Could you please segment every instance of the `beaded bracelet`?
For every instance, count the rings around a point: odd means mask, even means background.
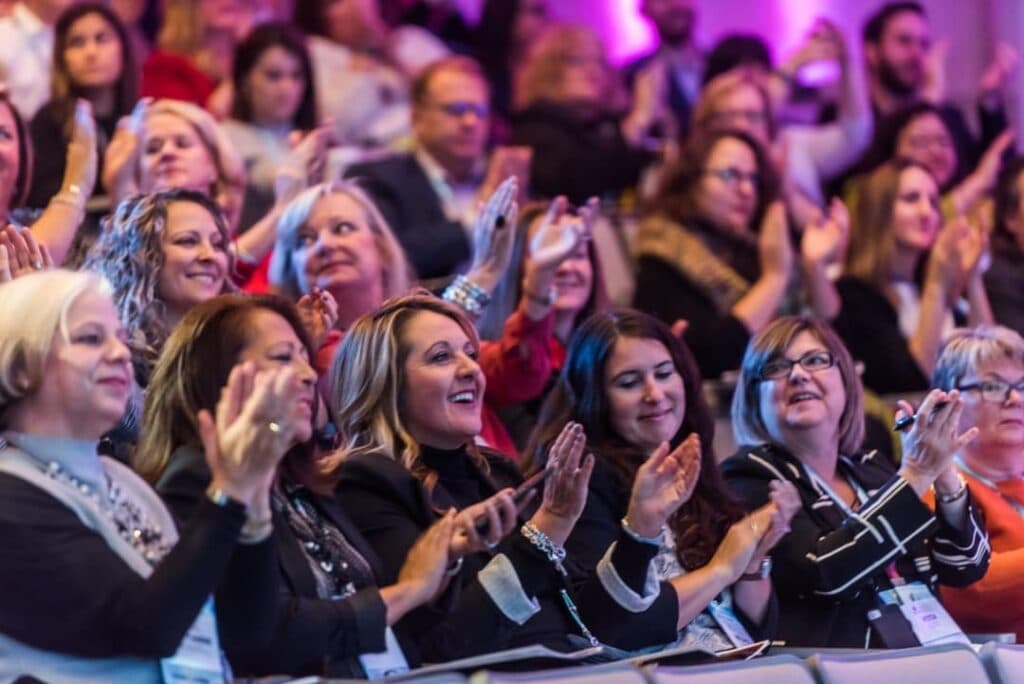
[[[260,543],[269,538],[273,530],[272,518],[268,516],[266,519],[260,519],[248,518],[242,528],[238,539],[238,543],[244,545],[252,545]]]
[[[490,297],[484,289],[464,276],[459,274],[445,290],[442,297],[446,300],[453,302],[472,316],[477,317],[481,316],[485,307],[490,303]]]
[[[567,575],[563,565],[566,555],[564,547],[555,545],[547,535],[541,531],[531,522],[526,522],[520,530],[522,535],[551,561],[563,576]]]

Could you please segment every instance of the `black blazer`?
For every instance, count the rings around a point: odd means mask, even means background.
[[[593,571],[611,543],[617,542],[616,550],[624,548],[624,542],[631,539],[623,530],[621,522],[626,515],[630,495],[608,463],[598,457],[591,479],[586,507],[566,544],[566,548],[571,557],[584,569]],[[647,611],[648,618],[645,631],[650,631],[662,638],[671,631],[674,635],[678,619],[678,599],[675,589],[667,582],[662,582],[659,596],[653,607]],[[757,640],[773,638],[778,618],[777,602],[773,594],[765,615],[760,623],[755,623],[739,610],[736,614],[752,637]],[[637,646],[654,643],[649,636],[639,634]],[[617,558],[613,565],[618,568]]]
[[[349,676],[364,676],[356,657],[360,653],[383,651],[385,647],[386,610],[376,586],[365,588],[342,601],[320,599],[317,594],[316,581],[298,540],[281,514],[276,509],[273,513],[273,546],[277,564],[264,590],[276,594],[275,626],[265,643],[235,638],[234,621],[225,621],[221,627],[225,650],[236,673],[257,676],[273,674]],[[204,497],[211,476],[201,451],[191,447],[179,447],[157,484],[157,489],[178,520],[187,520]],[[330,498],[318,497],[316,503],[320,513],[334,524],[370,565],[376,577],[380,577],[380,563],[372,549],[347,517]],[[252,616],[248,611],[232,617],[241,625]],[[224,583],[238,582],[239,577],[228,575]]]
[[[886,458],[876,456],[875,452],[840,458],[838,469],[864,489],[870,499],[857,510],[858,518],[848,518],[807,476],[800,462],[779,446],[744,447],[722,464],[728,483],[752,509],[769,501],[769,483],[775,479],[789,480],[797,487],[803,505],[791,522],[791,530],[773,550],[773,581],[780,603],[779,638],[794,646],[862,648],[882,645],[867,621],[867,612],[878,607],[877,591],[893,586],[885,569],[893,560],[900,575],[908,581],[922,581],[935,592],[937,583],[957,587],[967,586],[986,574],[990,552],[982,516],[969,498],[966,520],[962,523],[946,518],[941,507],[933,514]]]
[[[346,177],[357,180],[371,197],[401,244],[418,277],[422,279],[440,278],[454,274],[471,256],[470,247],[465,228],[459,223],[446,218],[441,202],[421,166],[411,153],[353,166],[346,171]]]
[[[548,199],[564,194],[575,204],[584,203],[591,196],[616,196],[624,190],[636,185],[645,166],[652,161],[652,155],[645,150],[632,147],[624,138],[620,129],[621,117],[601,111],[550,102],[540,101],[513,115],[511,141],[515,145],[524,145],[533,149],[530,173],[531,192],[536,196]]]
[[[517,532],[511,533],[495,549],[510,560],[526,594],[537,598],[543,609],[519,626],[498,609],[477,579],[477,573],[493,559],[492,553],[482,552],[466,558],[458,578],[440,604],[415,610],[402,620],[408,632],[419,634],[422,659],[429,663],[537,643],[561,650],[580,648],[579,629],[569,616],[558,592],[564,588],[571,591],[589,629],[603,642],[628,649],[640,633],[652,637],[645,644],[670,642],[675,636],[675,621],[666,639],[664,630],[652,632],[647,624],[649,615],[631,613],[613,601],[593,574],[583,576],[572,562],[565,563],[571,577],[564,579],[555,571],[553,564]],[[437,510],[445,510],[455,503],[441,481],[434,487],[433,502],[420,482],[397,461],[379,455],[358,455],[347,460],[341,470],[337,493],[339,502],[383,560],[385,581],[394,579],[411,545],[437,518]],[[619,550],[624,562],[615,566],[623,580],[639,593],[645,583],[648,564],[657,551],[653,547],[630,540]],[[486,452],[490,473],[478,472],[481,497],[487,497],[506,487],[514,487],[523,480],[515,466],[501,454]]]
[[[112,551],[100,534],[86,527],[66,505],[27,481],[5,473],[0,475],[0,546],[4,562],[0,562],[0,632],[36,648],[82,657],[103,658],[130,656],[154,660],[173,655],[208,597],[225,573],[249,571],[240,581],[217,595],[217,622],[223,630],[226,611],[244,610],[253,603],[249,598],[271,556],[268,542],[243,547],[235,544],[246,516],[241,506],[222,507],[204,499],[197,504],[191,526],[182,530],[178,542],[145,580]],[[260,640],[270,629],[264,614],[259,611],[238,628],[238,638]]]

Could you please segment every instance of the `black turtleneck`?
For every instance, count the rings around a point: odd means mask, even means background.
[[[484,479],[478,468],[474,463],[465,445],[449,450],[423,445],[421,449],[421,458],[424,464],[438,474],[438,483],[451,498],[457,508],[462,509],[477,503],[494,493],[493,488]]]

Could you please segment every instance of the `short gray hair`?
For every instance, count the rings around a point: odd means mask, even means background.
[[[299,194],[285,207],[277,223],[276,232],[276,241],[268,269],[268,279],[283,295],[295,299],[307,293],[300,291],[297,275],[293,266],[292,253],[297,247],[299,230],[305,225],[316,204],[320,199],[335,193],[345,194],[364,209],[370,229],[374,235],[384,272],[383,296],[385,300],[404,294],[409,290],[412,270],[401,246],[388,223],[368,194],[355,182],[347,180],[335,180],[310,187]]]
[[[932,376],[933,387],[947,391],[954,389],[970,372],[976,372],[981,365],[994,361],[1008,360],[1024,366],[1024,340],[1019,333],[1007,327],[996,325],[981,325],[974,328],[957,328],[945,340]]]
[[[5,428],[9,410],[22,400],[38,391],[44,379],[46,361],[57,332],[67,339],[67,316],[74,303],[84,292],[95,291],[110,297],[112,289],[108,282],[96,274],[85,271],[49,270],[24,276],[0,285],[0,357],[0,429]]]

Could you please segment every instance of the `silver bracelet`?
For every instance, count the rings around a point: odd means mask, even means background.
[[[539,550],[552,562],[562,575],[568,575],[562,565],[566,557],[566,551],[564,547],[555,545],[547,535],[539,530],[532,522],[527,522],[521,528],[521,534],[532,544]]]
[[[445,571],[445,576],[450,577],[454,577],[461,571],[463,564],[464,559],[460,557],[453,562]]]
[[[656,536],[650,537],[643,536],[636,532],[629,524],[628,517],[623,517],[621,521],[622,528],[630,537],[638,542],[660,547],[665,542],[665,526],[663,525]]]
[[[955,502],[965,496],[968,490],[967,487],[967,483],[963,475],[957,473],[960,484],[959,488],[954,492],[950,494],[941,494],[933,484],[932,488],[937,502],[941,504],[946,504]]]
[[[454,280],[445,290],[442,296],[445,300],[453,302],[472,316],[477,317],[481,316],[485,307],[490,303],[490,298],[484,289],[463,275],[459,275]]]
[[[252,545],[260,543],[269,538],[273,530],[272,518],[269,516],[263,519],[256,519],[248,517],[239,534],[238,543],[244,545]]]

